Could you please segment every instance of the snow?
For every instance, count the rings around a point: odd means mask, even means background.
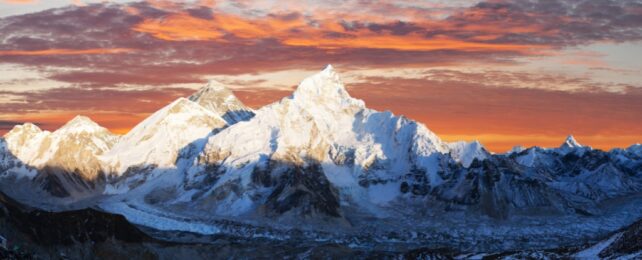
[[[37,167],[41,167],[53,162],[61,163],[74,164],[80,168],[99,155],[110,149],[116,141],[118,137],[97,124],[87,117],[81,116],[77,116],[53,133],[47,131],[43,131],[33,124],[28,123],[14,127],[10,132],[5,135],[9,150],[21,161],[26,164]],[[65,158],[75,158],[74,161],[69,161]]]
[[[605,249],[615,241],[621,237],[622,233],[618,233],[614,235],[613,235],[609,238],[594,245],[575,254],[574,257],[582,259],[599,259],[599,253],[601,252]]]
[[[61,127],[57,132],[72,133],[78,133],[85,132],[92,133],[96,132],[105,131],[106,129],[102,127],[93,121],[89,118],[85,116],[78,115]]]
[[[4,137],[6,141],[8,150],[19,159],[24,162],[28,162],[32,160],[32,158],[36,156],[41,143],[44,138],[51,134],[49,131],[43,131],[35,125],[30,123],[24,123],[26,124],[14,126],[12,130],[7,133]]]
[[[518,145],[513,147],[507,152],[506,153],[507,155],[520,153],[521,152],[525,150],[524,146]]]
[[[353,195],[360,194],[357,190],[364,189],[357,183],[357,177],[369,171],[375,176],[385,179],[398,178],[411,170],[413,163],[426,170],[435,183],[439,183],[437,159],[434,155],[447,153],[449,147],[424,126],[401,116],[396,116],[389,111],[381,112],[368,109],[363,101],[351,97],[332,66],[327,66],[324,70],[303,80],[291,96],[257,110],[255,116],[247,121],[235,124],[210,137],[200,158],[203,163],[223,165],[227,170],[217,185],[236,179],[230,176],[243,176],[243,185],[249,185],[250,172],[236,167],[248,163],[255,163],[265,158],[282,163],[291,163],[298,165],[320,164],[326,169],[332,169],[325,172],[327,178],[334,186],[342,188]],[[384,185],[372,185],[373,203],[381,203],[393,200],[399,196],[398,184],[391,183]],[[237,198],[233,197],[220,202],[224,204],[233,204]],[[218,205],[227,209],[231,206]],[[253,189],[250,185],[243,189]],[[382,167],[382,170],[370,169]]]
[[[179,153],[185,147],[201,138],[207,137],[213,130],[224,128],[227,124],[222,118],[199,105],[184,98],[180,98],[156,112],[141,122],[117,142],[111,150],[102,157],[108,168],[108,172],[114,172],[118,175],[123,174],[129,167],[136,166],[174,167]]]
[[[642,157],[642,145],[638,143],[630,146],[625,150],[636,155],[639,157]]]
[[[461,219],[480,204],[470,206],[451,201],[445,201],[454,210],[443,213],[438,206],[443,202],[433,199],[437,192],[443,201],[453,197],[462,198],[469,195],[479,180],[489,173],[463,168],[454,161],[468,168],[474,160],[505,160],[507,167],[513,167],[512,158],[521,165],[507,169],[511,174],[498,173],[499,178],[493,179],[493,196],[505,200],[511,213],[542,203],[560,210],[592,208],[599,199],[618,196],[639,190],[639,181],[618,170],[618,164],[635,165],[634,157],[642,154],[639,144],[612,153],[618,162],[610,162],[588,171],[579,167],[574,176],[565,176],[565,172],[548,171],[550,165],[559,163],[563,152],[589,151],[570,135],[560,148],[546,149],[533,147],[515,154],[492,156],[478,141],[446,143],[424,125],[387,111],[380,112],[368,109],[363,101],[350,96],[337,73],[330,65],[322,71],[303,80],[292,95],[255,111],[248,109],[223,85],[213,81],[188,99],[180,98],[148,117],[123,137],[115,136],[85,117],[77,117],[52,134],[32,124],[19,125],[6,135],[7,147],[27,162],[50,163],[59,156],[59,148],[72,143],[75,148],[64,153],[80,163],[85,159],[82,150],[99,159],[104,170],[122,177],[112,179],[106,184],[100,206],[108,211],[125,215],[133,223],[163,230],[176,230],[210,234],[218,233],[221,227],[204,220],[220,218],[233,220],[259,214],[262,204],[276,187],[257,183],[253,178],[254,169],[267,169],[275,181],[288,167],[306,167],[320,165],[331,187],[338,192],[342,212],[364,214],[370,219],[393,221],[392,227],[423,225],[426,231],[441,228],[455,239],[463,239],[463,232],[449,232],[458,224],[463,231],[469,230],[468,221],[479,221],[473,235],[496,238],[498,234],[518,233],[536,236],[564,232],[567,237],[576,238],[583,234],[611,229],[640,215],[632,210],[613,223],[589,218],[579,221],[572,215],[563,215],[566,222],[535,216],[527,224],[548,223],[534,228],[523,223],[493,224],[485,216],[470,214],[471,218]],[[428,185],[432,192],[424,196],[410,193],[402,194],[399,185],[403,182]],[[153,166],[157,168],[121,175],[131,166]],[[23,167],[9,170],[25,176],[32,176],[36,173]],[[608,223],[608,227],[597,229],[595,222]],[[418,174],[421,180],[412,179]]]
[[[565,139],[564,143],[556,150],[562,154],[566,154],[572,152],[578,153],[582,153],[593,148],[590,147],[581,145],[581,144],[577,142],[575,138],[571,135],[570,135]]]
[[[370,201],[376,204],[385,204],[391,201],[396,198],[401,194],[399,186],[399,183],[393,182],[383,184],[371,185],[368,190],[368,194]]]
[[[199,104],[213,113],[223,118],[227,123],[231,125],[241,121],[246,121],[254,115],[254,111],[244,105],[241,101],[237,99],[233,92],[220,83],[214,80],[210,80],[207,85],[202,88],[197,92],[190,96],[189,100]]]
[[[564,142],[562,146],[564,146],[572,148],[575,148],[584,147],[580,144],[579,144],[573,136],[574,135],[568,135]]]
[[[125,203],[106,203],[99,205],[100,208],[110,212],[114,212],[122,215],[129,221],[136,224],[160,230],[171,231],[179,231],[190,232],[209,235],[221,232],[218,228],[211,224],[198,222],[196,221],[187,219],[182,221],[178,219],[166,216],[163,216],[164,212],[152,211],[148,211],[134,207]]]
[[[538,153],[537,149],[533,148],[529,149],[528,148],[526,155],[523,155],[519,157],[516,159],[518,163],[525,166],[532,167],[535,163],[537,159],[537,153]]]
[[[489,154],[485,149],[482,144],[477,141],[470,142],[461,141],[457,142],[449,143],[448,146],[450,150],[451,155],[455,161],[460,162],[465,167],[469,167],[472,162],[476,159],[481,160],[488,158]]]

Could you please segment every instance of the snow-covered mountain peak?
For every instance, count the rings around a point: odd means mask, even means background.
[[[214,113],[224,118],[228,124],[233,124],[240,121],[244,121],[250,118],[254,115],[253,111],[242,103],[233,93],[232,91],[216,80],[210,80],[205,86],[189,97],[189,100],[195,102]]]
[[[348,107],[352,106],[361,108],[365,108],[364,101],[352,98],[346,90],[344,85],[339,75],[330,64],[324,70],[305,79],[301,82],[293,94],[292,97],[295,101],[303,103],[307,106],[318,105],[324,105],[327,107]]]
[[[15,125],[10,131],[5,134],[5,137],[10,138],[10,136],[20,135],[27,134],[36,134],[42,132],[42,130],[36,125],[32,123],[25,123],[21,125]]]
[[[626,150],[637,155],[638,156],[642,157],[642,145],[638,143],[637,143],[628,147]]]
[[[39,127],[34,124],[30,123],[24,123],[26,124],[18,125],[14,126],[11,131],[10,131],[4,135],[5,140],[8,148],[12,153],[20,159],[24,161],[28,161],[34,156],[35,150],[39,145],[39,143],[42,139],[51,134],[49,131],[42,131]]]
[[[89,118],[85,116],[78,115],[61,127],[60,129],[56,130],[56,133],[79,133],[84,132],[91,133],[108,131],[107,129],[102,127],[93,121]]]
[[[228,125],[223,118],[200,105],[185,98],[179,98],[151,115],[133,128],[130,132],[123,136],[103,158],[107,165],[109,171],[118,174],[124,173],[129,167],[136,166],[144,167],[148,166],[169,167],[173,166],[180,150],[196,140],[205,137],[216,129],[222,129]]]
[[[524,147],[520,145],[517,145],[513,147],[508,151],[507,150],[506,154],[514,154],[519,153],[527,149],[525,148]]]
[[[460,162],[464,167],[469,167],[475,159],[483,160],[489,157],[490,155],[479,141],[475,140],[471,142],[460,141],[458,142],[448,143],[451,155],[455,161]]]
[[[583,147],[580,143],[579,144],[573,136],[574,135],[568,135],[564,142],[561,146],[561,148],[578,148]]]

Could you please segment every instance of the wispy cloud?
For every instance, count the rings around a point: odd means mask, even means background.
[[[86,49],[82,50],[66,49],[57,49],[35,50],[0,50],[0,56],[34,56],[57,55],[81,55],[104,54],[109,54],[126,53],[134,51],[133,49],[123,48],[111,48],[109,49]]]
[[[640,85],[634,85],[641,69],[630,61],[616,67],[602,53],[586,51],[582,48],[594,44],[637,43],[642,40],[642,4],[632,0],[579,1],[563,0],[503,1],[327,1],[321,2],[273,1],[177,1],[149,0],[124,4],[105,3],[73,5],[0,19],[0,62],[19,69],[15,75],[37,74],[39,81],[48,80],[52,86],[21,91],[18,81],[2,82],[13,86],[0,93],[12,101],[0,104],[2,120],[21,121],[20,115],[47,123],[45,127],[55,126],[57,121],[43,121],[34,116],[36,111],[55,111],[59,121],[81,112],[100,114],[109,127],[122,130],[132,126],[137,120],[178,96],[188,95],[195,86],[214,76],[238,80],[237,94],[255,108],[286,95],[292,81],[285,84],[266,77],[260,82],[239,79],[244,75],[265,75],[294,70],[314,71],[331,62],[344,71],[374,71],[377,77],[367,74],[354,76],[349,89],[377,109],[390,109],[427,123],[441,134],[455,136],[475,134],[493,136],[542,129],[531,136],[562,135],[572,132],[589,136],[606,135],[637,136],[640,131]],[[634,59],[632,53],[623,59]]]

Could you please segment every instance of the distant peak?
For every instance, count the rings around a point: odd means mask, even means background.
[[[98,131],[104,129],[88,117],[79,115],[69,121],[57,131],[74,132],[93,132]]]
[[[340,76],[339,75],[331,64],[329,64],[318,74],[320,74],[328,78],[341,82]],[[342,83],[341,85],[343,85]]]
[[[36,125],[32,123],[25,123],[20,125],[16,125],[7,133],[4,135],[7,136],[12,135],[18,133],[39,133],[43,131]]]
[[[520,145],[515,145],[517,146],[513,146],[507,153],[509,154],[514,153],[519,153],[525,150],[525,148],[524,147]]]
[[[79,124],[94,123],[95,125],[95,122],[93,121],[88,117],[80,115],[77,115],[71,120],[67,123]]]
[[[564,147],[569,147],[574,148],[583,147],[580,143],[579,144],[573,136],[574,135],[568,135],[565,141],[562,145]]]
[[[188,97],[188,99],[197,103],[207,102],[213,99],[219,99],[222,97],[233,96],[233,92],[226,87],[225,85],[218,81],[214,80],[209,80],[207,84],[199,89],[197,92]]]
[[[212,112],[224,118],[229,124],[233,124],[239,121],[243,121],[249,119],[254,115],[253,111],[242,103],[234,94],[231,90],[221,83],[215,80],[210,80],[205,86],[189,97],[189,100],[194,102]]]
[[[327,65],[325,69],[320,72],[306,78],[299,84],[292,97],[296,100],[300,100],[306,102],[312,102],[312,104],[333,104],[354,105],[364,107],[363,101],[352,98],[346,90],[344,85],[339,75],[335,71],[332,65]]]
[[[27,130],[38,131],[42,131],[38,126],[32,123],[31,123],[28,122],[21,125],[17,125],[13,128],[19,128]]]
[[[333,73],[334,71],[334,67],[330,64],[328,64],[323,71],[324,72],[329,73]]]

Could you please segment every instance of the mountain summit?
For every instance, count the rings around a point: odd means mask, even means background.
[[[303,105],[309,107],[314,107],[318,105],[325,106],[326,109],[340,109],[351,106],[361,108],[365,108],[365,105],[363,101],[352,98],[346,90],[344,85],[339,76],[331,65],[327,65],[325,69],[318,73],[303,80],[299,85],[292,95],[292,98]]]
[[[70,132],[77,133],[86,132],[90,133],[93,132],[108,131],[107,129],[102,127],[93,121],[89,118],[85,116],[78,115],[61,127],[58,131],[62,131],[72,133]]]
[[[197,172],[209,165],[216,165],[220,170],[219,180],[208,193],[221,194],[212,206],[216,212],[222,215],[249,214],[260,208],[268,214],[281,215],[282,207],[290,208],[287,216],[309,215],[313,218],[328,215],[338,217],[343,216],[339,207],[341,198],[355,200],[356,205],[375,205],[394,200],[402,195],[397,186],[401,177],[414,170],[423,171],[426,175],[426,182],[438,183],[442,180],[437,171],[439,162],[448,148],[439,138],[422,125],[389,112],[379,112],[366,108],[363,101],[350,97],[332,65],[322,71],[303,80],[291,96],[257,110],[255,116],[245,123],[231,126],[208,139],[205,147],[196,164],[187,172]],[[304,204],[283,205],[281,201],[293,199],[298,196],[304,196],[301,200],[310,201],[311,207]],[[193,200],[195,204],[212,203],[211,198],[194,195]],[[193,175],[188,183],[199,183],[203,175]],[[387,189],[386,195],[379,194],[376,190]],[[334,188],[346,191],[340,194],[333,192]],[[240,193],[225,191],[232,187]],[[268,200],[250,198],[274,198]]]
[[[219,82],[211,79],[205,86],[189,97],[189,100],[195,102],[214,113],[224,118],[227,123],[231,125],[240,121],[245,121],[252,117],[255,113],[251,109],[247,107],[234,95],[232,91]]]
[[[464,248],[482,247],[489,252],[506,245],[496,241],[522,241],[540,248],[563,241],[586,241],[592,236],[615,230],[642,216],[640,200],[629,198],[642,192],[642,159],[639,145],[607,152],[581,145],[570,135],[560,148],[531,147],[504,154],[489,153],[479,141],[446,143],[424,125],[408,118],[367,108],[364,102],[350,96],[335,69],[329,65],[324,70],[304,79],[291,95],[254,111],[247,108],[222,84],[212,81],[189,98],[179,98],[146,118],[124,136],[115,136],[86,117],[78,116],[51,134],[31,124],[17,126],[0,141],[0,189],[37,205],[52,198],[53,208],[91,204],[105,211],[121,214],[136,224],[168,232],[181,231],[249,238],[254,237],[344,243],[365,245],[391,242],[396,246],[449,244]]]
[[[573,135],[568,135],[564,142],[561,146],[560,148],[577,148],[584,147],[579,143],[577,142]]]

